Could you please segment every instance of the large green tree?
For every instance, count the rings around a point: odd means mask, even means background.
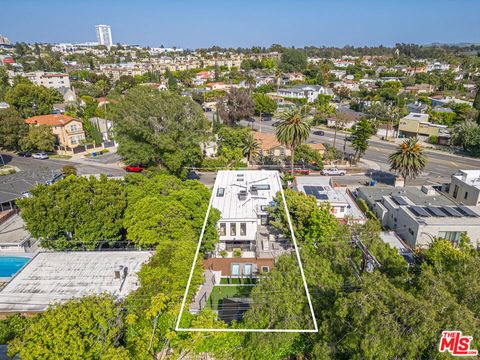
[[[28,126],[22,118],[21,118],[16,110],[9,108],[0,110],[0,147],[10,150],[14,150],[19,149],[20,145],[20,141],[23,137],[27,135],[28,131]]]
[[[21,81],[14,85],[14,87],[8,90],[5,96],[5,100],[19,112],[22,117],[27,118],[36,115],[43,115],[52,113],[54,103],[60,102],[64,101],[63,97],[57,90],[35,85],[29,82]]]
[[[131,89],[116,107],[114,118],[116,138],[119,144],[118,152],[122,155],[127,163],[153,164],[160,164],[166,167],[170,172],[179,173],[187,166],[200,164],[202,157],[200,143],[206,140],[209,124],[200,107],[190,99],[165,91],[161,92],[147,87],[136,87]]]
[[[277,103],[272,99],[266,95],[262,93],[256,93],[251,97],[253,97],[255,113],[261,115],[270,115],[274,114],[277,109]]]
[[[367,119],[363,118],[357,123],[353,126],[352,131],[352,147],[355,151],[355,160],[357,161],[361,158],[368,148],[369,144],[369,140],[373,133],[373,129],[371,123]]]
[[[34,149],[42,151],[53,151],[56,143],[56,138],[52,131],[51,127],[47,125],[29,125],[27,134],[19,141],[20,147],[25,150],[30,150]]]
[[[393,153],[389,155],[390,170],[397,172],[402,176],[406,183],[407,178],[413,179],[420,175],[424,169],[427,163],[427,157],[424,153],[421,145],[418,143],[418,139],[414,138],[409,138],[399,145],[397,150]]]
[[[67,359],[78,360],[111,359],[126,360],[130,359],[128,351],[118,343],[121,336],[123,317],[121,305],[115,301],[114,297],[107,295],[86,297],[72,300],[63,305],[55,305],[43,313],[30,318],[22,335],[14,340],[10,345],[8,351],[10,356],[18,355],[22,359],[26,360],[49,359]]]
[[[291,151],[291,174],[293,175],[294,168],[295,148],[307,140],[310,134],[310,126],[306,119],[305,115],[306,111],[302,108],[297,108],[288,110],[279,114],[280,121],[276,129],[276,136],[279,142],[288,147]]]
[[[281,56],[279,67],[282,71],[287,72],[303,72],[307,67],[307,57],[306,53],[302,50],[296,49],[284,49]]]
[[[40,240],[42,247],[54,249],[94,249],[103,246],[115,246],[117,241],[122,240],[123,228],[123,216],[126,206],[126,195],[124,187],[117,180],[110,180],[103,176],[98,180],[93,177],[89,179],[82,177],[68,176],[65,180],[56,182],[52,185],[39,185],[31,191],[32,197],[19,199],[17,203],[20,209],[20,213],[25,222],[28,229],[32,236]]]

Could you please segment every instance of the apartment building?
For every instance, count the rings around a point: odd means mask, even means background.
[[[306,99],[308,103],[315,101],[320,94],[327,95],[333,95],[332,90],[322,86],[318,85],[299,85],[291,88],[283,88],[278,90],[277,95],[283,97],[297,99]]]
[[[59,114],[51,114],[47,115],[35,116],[24,120],[32,126],[45,125],[51,127],[53,133],[56,137],[56,142],[58,146],[64,149],[70,149],[79,146],[85,139],[85,132],[81,121],[70,116]]]
[[[451,136],[446,125],[435,124],[428,121],[429,119],[429,114],[411,113],[399,120],[399,129],[398,127],[400,137],[420,137],[427,138],[431,136],[438,137],[439,144],[447,144]]]
[[[111,28],[109,25],[97,25],[95,26],[96,30],[97,40],[99,45],[104,45],[108,47],[112,46],[113,44]]]
[[[44,86],[48,88],[58,89],[63,88],[71,88],[70,80],[68,74],[64,73],[57,73],[38,71],[34,72],[22,73],[15,73],[11,71],[9,74],[10,82],[13,83],[14,77],[18,75],[26,78],[34,84],[40,86]]]

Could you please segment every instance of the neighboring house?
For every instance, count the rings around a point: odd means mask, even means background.
[[[269,214],[267,210],[272,204],[277,193],[283,191],[279,173],[275,171],[262,170],[218,171],[212,193],[212,207],[220,211],[220,219],[217,224],[219,240],[214,251],[209,254],[204,262],[204,268],[217,273],[221,277],[254,277],[261,272],[269,272],[274,264],[274,259],[282,254],[289,253],[293,250],[293,244],[280,232],[269,225]],[[242,251],[240,256],[235,257],[235,251]]]
[[[278,141],[274,134],[257,132],[253,132],[253,136],[255,140],[259,143],[260,147],[260,157],[269,157],[273,159],[282,159],[291,155],[291,151]]]
[[[223,82],[212,82],[206,84],[207,88],[207,90],[211,91],[212,90],[227,90],[231,87],[228,85],[227,85]]]
[[[346,107],[341,106],[336,110],[336,114],[327,119],[327,127],[333,127],[337,126],[337,128],[344,129],[350,129],[358,122],[364,117],[365,113],[355,111]]]
[[[413,94],[427,94],[431,93],[435,90],[435,86],[430,84],[416,84],[418,85],[407,86],[405,89],[405,91]]]
[[[428,105],[424,103],[417,101],[416,102],[407,104],[407,111],[410,113],[417,113],[421,114],[422,113],[426,113],[428,110]]]
[[[336,78],[341,79],[346,76],[346,70],[342,70],[332,69],[331,71],[330,69],[328,73],[334,75]]]
[[[310,196],[314,196],[318,205],[325,203],[330,204],[332,213],[340,222],[345,223],[365,223],[366,219],[362,211],[358,208],[347,187],[336,186],[334,181],[332,178],[323,176],[305,176],[303,177],[295,177],[293,184],[293,189],[297,191],[302,192]]]
[[[68,103],[73,102],[75,102],[77,98],[76,95],[75,91],[68,87],[61,87],[56,89],[63,95],[64,101]]]
[[[53,133],[57,139],[57,145],[64,148],[73,148],[79,146],[85,139],[85,134],[82,122],[79,120],[67,115],[59,114],[51,114],[45,115],[36,116],[26,119],[26,123],[33,126],[44,125],[51,127]]]
[[[292,73],[285,73],[281,75],[280,79],[280,83],[283,85],[287,85],[292,82],[296,81],[297,82],[302,82],[305,80],[305,76],[302,73],[296,72]]]
[[[467,205],[480,206],[480,170],[461,170],[451,176],[451,182],[448,189],[448,194],[456,200],[459,203]]]
[[[27,251],[34,241],[31,237],[30,233],[26,229],[25,224],[23,220],[18,214],[14,214],[12,210],[12,216],[9,216],[5,221],[4,219],[0,220],[0,253],[5,252],[27,252]]]
[[[211,141],[209,142],[205,142],[200,144],[200,147],[204,156],[207,158],[211,158],[216,157],[218,149],[218,145],[216,141]]]
[[[102,139],[105,141],[109,141],[112,140],[113,132],[113,125],[112,121],[97,117],[94,117],[89,119],[92,125],[96,126],[96,127],[102,135]]]
[[[458,99],[454,97],[450,96],[445,96],[437,95],[439,96],[435,96],[429,97],[431,104],[432,107],[439,106],[445,106],[449,104],[449,103],[460,104],[465,104],[471,106],[473,105],[473,103],[469,101]]]
[[[153,253],[145,251],[62,251],[58,252],[39,252],[26,264],[0,292],[0,313],[36,313],[44,311],[52,304],[63,303],[73,298],[79,298],[87,295],[108,293],[120,299],[124,298],[139,287],[139,280],[137,275],[143,264],[147,263]]]
[[[270,75],[263,75],[259,76],[256,76],[256,80],[255,87],[258,87],[269,84],[274,84],[275,82],[275,77]]]
[[[306,143],[305,145],[309,146],[312,149],[317,151],[323,156],[325,153],[326,149],[324,145],[320,143]]]
[[[434,238],[442,238],[450,241],[457,246],[463,233],[471,239],[473,247],[479,248],[480,243],[480,208],[472,206],[438,206],[430,205],[418,206],[405,196],[384,196],[379,204],[377,204],[375,214],[380,220],[383,227],[388,228],[394,231],[412,248],[419,247],[428,246]]]
[[[435,62],[427,64],[426,70],[427,72],[438,71],[445,71],[450,69],[450,65],[448,64],[438,62]]]
[[[290,88],[283,88],[278,90],[277,95],[283,97],[295,99],[306,99],[308,103],[315,101],[320,94],[327,95],[333,95],[332,90],[320,85],[300,85]]]
[[[400,137],[414,137],[427,138],[431,136],[434,136],[438,138],[438,144],[448,144],[451,135],[450,134],[446,125],[435,124],[428,121],[430,116],[427,114],[411,113],[399,120],[399,125],[398,129]]]

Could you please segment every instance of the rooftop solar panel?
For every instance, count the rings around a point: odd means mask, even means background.
[[[479,214],[478,214],[471,209],[465,206],[460,206],[458,209],[466,215],[470,217],[479,217]]]
[[[393,201],[399,205],[401,206],[406,205],[408,205],[408,203],[403,197],[397,196],[392,196]]]
[[[456,217],[462,217],[462,214],[458,211],[451,207],[444,206],[446,207],[442,207],[442,210],[446,212],[449,216]]]
[[[425,217],[430,217],[430,214],[424,209],[418,206],[412,206],[409,208],[416,216]]]
[[[448,215],[440,209],[441,208],[430,206],[429,206],[425,209],[434,216],[439,217],[445,217]]]

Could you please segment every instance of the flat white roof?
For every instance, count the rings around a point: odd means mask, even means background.
[[[223,170],[218,172],[213,190],[213,197],[212,206],[220,211],[222,220],[254,220],[258,219],[258,213],[261,212],[261,207],[267,205],[271,205],[276,193],[281,190],[281,183],[278,171],[264,170],[233,170],[229,171]],[[243,196],[239,193],[243,191]]]
[[[91,252],[85,251],[81,252],[40,252],[0,291],[0,312],[16,312],[43,311],[47,309],[49,304],[56,302],[62,302],[68,299],[106,292],[116,296],[123,297],[132,291],[138,288],[139,284],[136,274],[144,263],[150,258],[152,252],[142,251],[105,251]],[[127,268],[126,275],[116,279],[115,272],[122,266]]]

